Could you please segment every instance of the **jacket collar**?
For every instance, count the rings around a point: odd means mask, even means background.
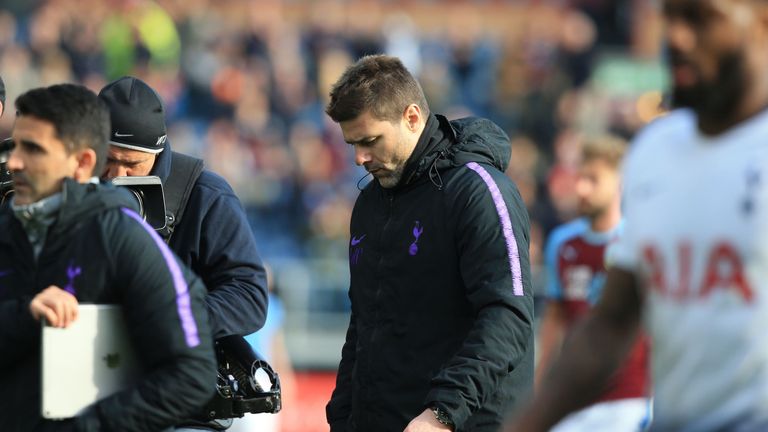
[[[81,184],[72,179],[68,178],[63,181],[60,206],[57,211],[58,215],[50,230],[49,238],[61,237],[61,233],[65,232],[90,215],[101,212],[108,208],[121,207],[129,208],[135,211],[137,210],[137,204],[129,192],[124,188],[114,186],[110,184],[101,184],[91,183]],[[11,243],[19,245],[19,234],[25,232],[21,223],[14,214],[10,203],[5,203],[0,209],[0,226],[4,230],[18,231],[13,241],[10,236],[0,235],[0,244]],[[11,229],[15,225],[18,229]]]
[[[430,114],[420,137],[412,153],[407,162],[400,181],[394,189],[398,189],[413,183],[420,179],[438,157],[444,155],[444,151],[455,141],[455,135],[447,119],[443,115]]]
[[[62,191],[62,203],[57,223],[52,228],[57,231],[65,230],[89,216],[103,211],[110,208],[119,208],[124,207],[136,211],[138,206],[132,195],[126,188],[114,186],[110,184],[100,184],[92,183],[80,184],[71,179],[65,179]]]
[[[150,175],[159,177],[162,183],[165,185],[171,171],[172,153],[170,141],[166,139],[165,147],[163,151],[158,154],[152,169],[149,174]]]

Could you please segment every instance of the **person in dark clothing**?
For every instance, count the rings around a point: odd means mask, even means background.
[[[247,335],[261,328],[265,322],[268,299],[265,270],[258,253],[253,235],[241,204],[232,189],[223,178],[205,169],[192,184],[187,184],[191,191],[181,220],[175,225],[168,244],[181,260],[202,278],[209,291],[206,300],[215,339],[233,335]],[[107,85],[100,91],[99,96],[109,106],[112,123],[110,146],[103,178],[110,179],[119,176],[158,176],[165,186],[174,176],[183,175],[176,170],[176,163],[185,156],[171,151],[167,138],[162,100],[151,87],[137,78],[123,77]]]
[[[214,350],[204,302],[205,289],[200,279],[182,265],[152,229],[133,211],[133,199],[126,190],[99,184],[93,174],[103,166],[109,132],[109,112],[96,95],[83,87],[66,84],[31,90],[16,99],[17,116],[12,135],[15,145],[7,163],[13,175],[15,194],[10,202],[0,208],[0,346],[0,431],[158,431],[171,427],[211,398],[216,378]],[[119,304],[122,308],[130,337],[144,373],[132,386],[99,401],[76,418],[56,421],[41,418],[41,344],[40,317],[44,317],[51,326],[66,327],[77,319],[78,303]]]
[[[354,207],[350,230],[351,316],[335,388],[326,410],[331,431],[496,431],[508,411],[514,408],[533,387],[533,307],[529,258],[529,219],[515,184],[503,174],[511,155],[509,139],[499,127],[485,119],[469,118],[452,121],[430,112],[419,84],[397,58],[379,55],[364,57],[346,70],[332,89],[327,113],[341,128],[345,141],[354,147],[355,161],[375,177],[361,192]]]
[[[167,221],[172,228],[161,233],[181,260],[202,278],[208,290],[206,302],[215,339],[236,335],[244,336],[259,330],[265,322],[268,300],[265,269],[257,251],[254,237],[241,204],[231,187],[223,178],[204,169],[197,178],[189,178],[180,167],[185,160],[197,160],[171,150],[167,137],[163,105],[159,95],[148,85],[135,77],[123,77],[107,85],[100,91],[99,96],[109,107],[112,124],[110,146],[103,178],[108,179],[120,176],[158,176],[166,189],[173,182],[183,182],[183,188],[191,190],[181,218],[170,217]],[[229,427],[231,420],[222,419],[209,422],[185,421],[184,425],[213,430],[223,430]]]

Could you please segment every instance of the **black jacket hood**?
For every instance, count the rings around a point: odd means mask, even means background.
[[[452,167],[462,166],[470,162],[490,164],[504,173],[508,166],[511,155],[511,148],[508,136],[499,126],[487,119],[469,117],[451,121],[439,114],[430,114],[421,136],[413,152],[406,165],[401,182],[398,187],[406,186],[427,175],[431,181],[440,187],[439,172]]]
[[[93,183],[81,184],[69,178],[64,180],[62,191],[62,206],[54,229],[58,230],[67,229],[91,215],[102,212],[108,209],[124,207],[138,212],[137,203],[127,189],[109,184],[97,184]],[[102,193],[94,193],[101,188]]]
[[[511,156],[511,147],[509,137],[499,126],[487,119],[468,117],[449,122],[455,136],[456,143],[449,151],[450,166],[463,166],[470,162],[486,163],[493,166],[502,172],[506,172]]]

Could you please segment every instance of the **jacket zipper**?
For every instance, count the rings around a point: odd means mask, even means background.
[[[387,215],[381,233],[379,240],[380,249],[381,251],[375,273],[376,281],[376,290],[374,298],[374,307],[376,311],[375,315],[374,324],[371,334],[370,343],[375,344],[380,330],[379,325],[382,314],[379,308],[381,292],[383,288],[381,280],[379,276],[384,263],[386,248],[384,244],[387,228],[392,220],[394,204],[394,194],[385,190],[383,192],[386,198]],[[368,371],[368,376],[376,376],[377,374],[373,370],[374,364],[374,360],[373,356],[368,355],[368,363],[367,367]],[[373,386],[370,382],[367,387],[367,399],[372,399],[373,391]]]

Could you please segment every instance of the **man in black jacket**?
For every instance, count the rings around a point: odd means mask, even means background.
[[[212,396],[216,377],[212,338],[204,304],[204,286],[195,275],[180,263],[153,230],[132,210],[133,200],[125,190],[99,184],[93,174],[103,166],[109,132],[109,113],[97,96],[82,86],[58,85],[29,91],[16,100],[17,117],[13,130],[14,148],[7,163],[14,179],[15,194],[11,202],[0,209],[0,346],[0,431],[158,431],[169,427],[194,412]],[[99,401],[78,418],[50,422],[41,418],[40,393],[40,317],[52,325],[64,328],[77,319],[78,303],[119,304],[122,308],[131,339],[145,374],[129,388]]]
[[[352,314],[334,391],[326,412],[332,431],[496,431],[506,414],[531,390],[533,373],[532,295],[528,254],[529,222],[525,207],[515,185],[503,174],[510,157],[510,143],[504,132],[488,120],[469,118],[449,122],[445,117],[431,114],[421,88],[397,58],[382,55],[364,57],[347,70],[333,87],[326,113],[340,125],[345,139],[354,148],[355,161],[375,177],[359,195],[351,219],[350,261]]]

